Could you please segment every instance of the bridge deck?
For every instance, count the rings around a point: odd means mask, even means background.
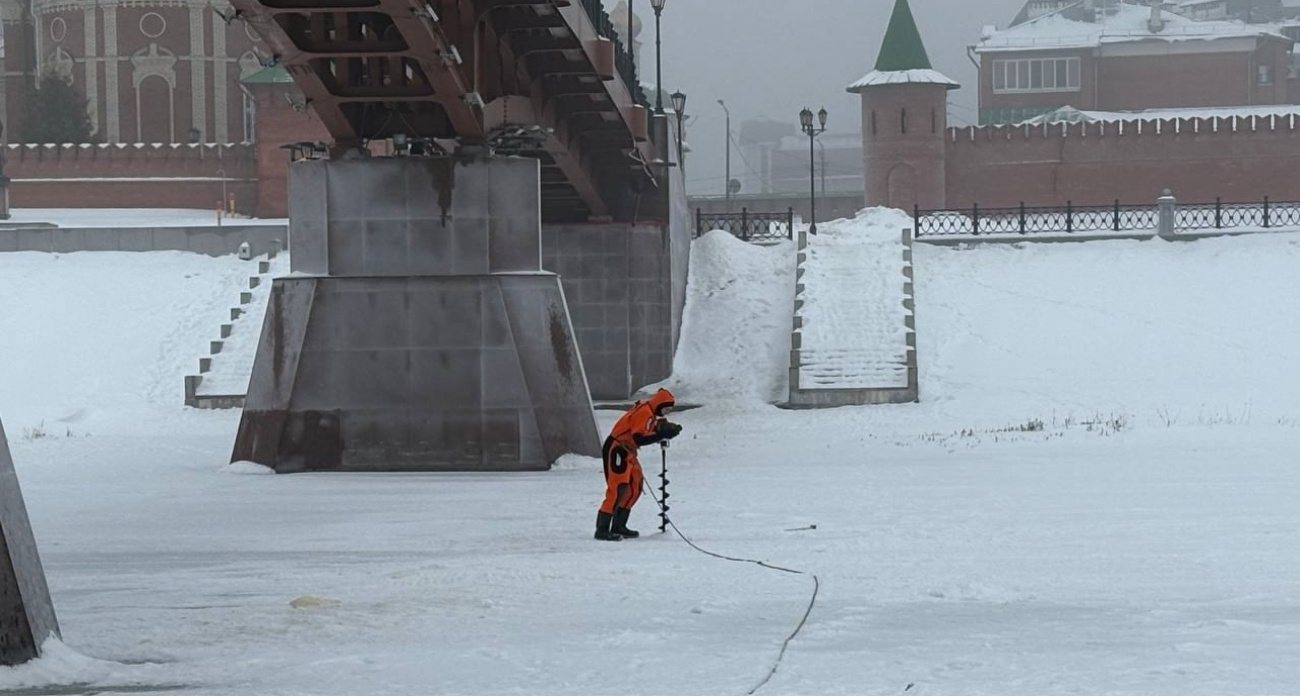
[[[399,134],[423,152],[451,151],[458,145],[491,147],[496,153],[532,156],[542,160],[542,211],[548,220],[627,219],[636,214],[638,193],[654,189],[651,164],[656,149],[650,141],[649,112],[633,66],[599,0],[232,0],[240,20],[248,21],[295,80],[341,150]]]

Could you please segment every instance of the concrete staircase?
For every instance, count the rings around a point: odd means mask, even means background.
[[[217,338],[209,343],[209,355],[198,360],[198,374],[186,376],[184,382],[185,406],[206,409],[226,409],[243,407],[272,286],[271,279],[289,271],[288,255],[274,249],[257,261],[257,275],[249,277],[246,289],[239,292],[238,303],[229,310],[229,321],[220,325]]]
[[[854,255],[846,248],[835,248],[835,239],[823,233],[815,243],[824,244],[825,259],[817,265],[817,274],[809,276],[809,238],[806,230],[799,233],[796,287],[792,333],[788,408],[824,408],[837,406],[918,402],[919,384],[916,354],[915,315],[911,229],[902,229],[900,245],[865,245]],[[880,258],[862,258],[863,251]],[[896,253],[895,261],[884,255]]]

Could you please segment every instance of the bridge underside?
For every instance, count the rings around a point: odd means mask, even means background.
[[[598,0],[232,0],[241,17],[257,31],[303,91],[311,108],[333,135],[332,155],[364,150],[371,141],[387,139],[408,143],[413,153],[435,154],[478,149],[495,154],[532,156],[541,162],[542,219],[552,222],[665,218],[666,206],[653,166],[665,144],[652,142],[649,113],[633,67]]]

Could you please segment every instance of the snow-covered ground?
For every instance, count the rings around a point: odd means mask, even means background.
[[[50,209],[16,208],[11,210],[10,227],[15,223],[51,223],[61,227],[81,228],[114,227],[172,227],[215,226],[219,223],[215,209]],[[264,224],[287,225],[287,219],[233,218],[228,216],[223,223],[229,225],[257,225]]]
[[[804,301],[800,314],[802,318],[799,383],[801,388],[842,389],[907,387],[907,353],[905,320],[902,229],[912,226],[912,220],[901,211],[879,208],[864,210],[854,219],[821,224],[818,235],[809,235],[802,281],[806,291],[799,297]]]
[[[678,387],[711,405],[679,415],[687,430],[670,451],[674,521],[705,548],[815,572],[822,583],[816,605],[763,694],[976,696],[1292,694],[1300,682],[1300,473],[1293,456],[1300,434],[1299,236],[1275,235],[1174,244],[1160,241],[916,249],[922,404],[789,412],[755,403],[772,395],[779,377],[759,367],[780,352],[790,308],[776,294],[790,248],[750,249],[694,267]],[[0,671],[0,690],[57,684],[140,685],[184,694],[743,695],[762,679],[810,600],[810,578],[709,558],[666,535],[609,545],[589,539],[603,484],[597,462],[573,458],[545,474],[249,476],[227,466],[237,413],[184,411],[156,385],[176,390],[211,325],[182,326],[189,309],[223,306],[246,271],[235,261],[180,254],[0,255],[0,403],[67,644],[36,664]],[[40,419],[79,409],[80,426],[31,436]],[[654,528],[653,502],[644,500],[632,517],[644,533]],[[737,329],[745,316],[758,324],[750,336]],[[697,248],[729,246],[707,235]],[[107,329],[118,316],[141,318]]]

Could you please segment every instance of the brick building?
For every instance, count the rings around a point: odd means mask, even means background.
[[[1264,105],[1292,103],[1296,77],[1291,69],[1293,43],[1281,26],[1218,20],[1199,21],[1161,8],[1111,0],[1084,0],[999,31],[989,29],[971,51],[979,63],[980,124],[1012,124],[1067,106],[1084,110],[1127,111],[1160,108]]]
[[[88,101],[88,111],[100,143],[236,143],[252,140],[254,99],[241,85],[241,80],[261,69],[261,40],[245,21],[226,22],[221,15],[232,16],[233,10],[221,0],[0,0],[0,29],[4,34],[3,78],[0,88],[0,106],[7,142],[24,142],[22,120],[24,105],[40,75],[53,71],[67,76]]]
[[[1188,202],[1276,200],[1300,200],[1300,179],[1293,175],[1300,162],[1300,106],[1280,104],[1249,107],[1187,108],[1121,113],[1068,109],[1033,123],[947,128],[945,113],[946,93],[958,85],[932,69],[906,0],[898,0],[875,69],[848,89],[861,95],[864,135],[865,204],[928,209],[983,207],[1091,205],[1152,202],[1166,187]],[[1233,43],[1224,52],[1236,51]]]

